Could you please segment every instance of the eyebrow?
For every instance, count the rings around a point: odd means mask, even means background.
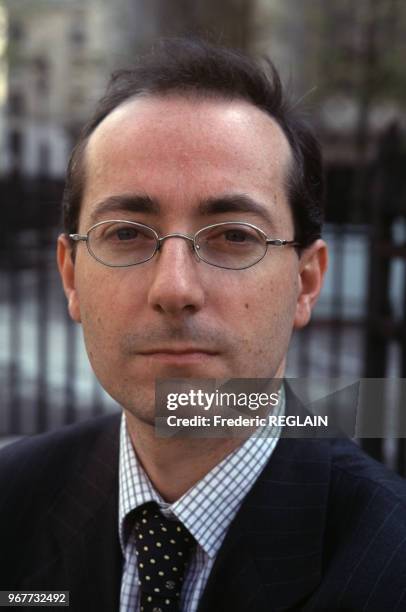
[[[243,193],[233,193],[220,196],[209,197],[203,200],[198,205],[197,212],[202,216],[209,216],[227,213],[251,213],[261,217],[264,221],[273,225],[274,221],[266,205],[259,202],[248,195]],[[109,213],[128,212],[156,215],[161,212],[161,207],[158,201],[145,194],[124,194],[107,197],[96,205],[90,216],[91,222],[95,223],[104,215]]]
[[[108,213],[113,213],[125,211],[137,213],[156,214],[160,212],[160,207],[158,203],[149,196],[142,194],[121,195],[111,196],[100,202],[96,205],[90,216],[91,222],[96,223],[101,216]]]
[[[259,216],[268,223],[273,224],[274,221],[271,214],[266,206],[246,194],[240,193],[230,194],[222,196],[210,198],[206,199],[199,204],[198,209],[200,214],[204,216],[225,213],[244,212],[253,213]]]

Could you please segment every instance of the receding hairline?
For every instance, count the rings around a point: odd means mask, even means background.
[[[284,186],[288,198],[289,183],[295,162],[293,148],[283,127],[275,116],[271,114],[268,110],[255,103],[250,99],[241,95],[233,94],[227,95],[226,93],[213,90],[196,89],[186,88],[181,88],[160,92],[156,92],[142,91],[130,96],[111,109],[92,130],[89,134],[87,134],[79,144],[77,151],[77,158],[74,163],[76,167],[80,166],[81,198],[80,207],[78,213],[79,220],[86,185],[87,173],[87,167],[88,145],[92,137],[105,122],[113,115],[122,111],[128,106],[140,99],[145,100],[151,99],[155,100],[180,99],[193,103],[208,101],[230,103],[235,102],[239,102],[257,110],[274,124],[282,136],[287,148],[286,168],[284,170],[285,175],[283,178]]]

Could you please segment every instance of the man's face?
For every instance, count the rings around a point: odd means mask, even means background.
[[[213,378],[274,377],[283,375],[286,354],[292,329],[306,324],[320,286],[321,272],[320,248],[307,251],[300,259],[294,249],[270,247],[264,259],[252,267],[242,270],[228,270],[214,267],[198,260],[192,251],[190,241],[169,237],[151,261],[127,268],[108,268],[92,258],[83,244],[79,242],[74,265],[71,260],[67,240],[61,237],[59,241],[59,263],[72,318],[82,323],[89,359],[102,385],[121,405],[143,421],[153,423],[154,379],[170,377]],[[292,240],[294,236],[293,222],[285,187],[291,156],[290,148],[282,131],[273,119],[251,104],[241,101],[190,98],[172,95],[165,97],[144,97],[131,100],[111,113],[92,134],[86,150],[86,181],[78,231],[83,235],[96,222],[111,219],[127,219],[151,226],[161,235],[177,232],[191,235],[206,225],[227,221],[242,221],[254,224],[271,237]],[[156,205],[149,209],[128,204],[128,196],[149,196]],[[117,196],[126,196],[127,205],[118,204]],[[116,199],[111,206],[105,204],[113,195]]]

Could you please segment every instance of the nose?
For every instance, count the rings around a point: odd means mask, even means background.
[[[193,251],[192,242],[177,234],[167,236],[161,243],[160,249],[151,262],[154,267],[153,278],[149,291],[148,300],[150,306],[155,310],[172,315],[196,312],[201,309],[204,303],[205,295],[199,272],[200,264]]]

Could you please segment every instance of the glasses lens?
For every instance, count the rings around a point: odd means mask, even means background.
[[[149,259],[154,255],[157,244],[157,240],[155,234],[152,229],[137,223],[121,221],[117,222],[108,221],[103,222],[96,226],[89,232],[88,245],[89,250],[98,260],[107,265],[112,266],[127,266],[141,263]]]
[[[196,240],[198,248],[199,257],[208,263],[217,266],[229,269],[242,269],[250,266],[262,259],[266,252],[267,246],[265,237],[256,229],[247,225],[238,223],[224,223],[204,229],[198,233]]]

